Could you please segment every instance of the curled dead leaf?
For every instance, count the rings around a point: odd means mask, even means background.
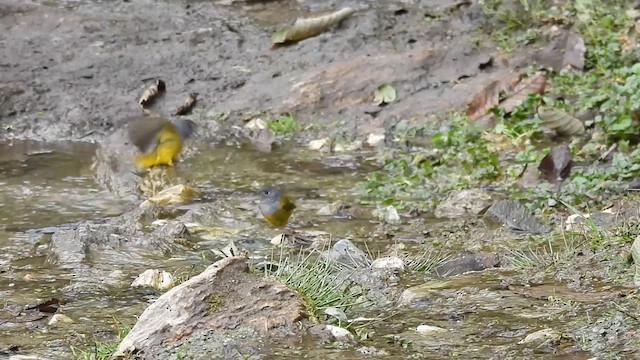
[[[490,108],[496,105],[498,106],[500,93],[504,91],[504,83],[499,80],[494,81],[488,86],[481,91],[477,93],[469,104],[467,114],[472,121],[480,118],[485,115]]]
[[[509,113],[516,107],[522,103],[531,93],[543,94],[545,90],[547,77],[545,72],[539,72],[527,78],[526,78],[521,81],[514,87],[512,92],[508,96],[499,106]]]
[[[585,132],[584,124],[578,119],[559,109],[548,106],[540,106],[537,111],[540,119],[550,128],[556,131],[561,136],[570,136],[583,135]]]
[[[273,34],[272,39],[272,44],[282,44],[299,41],[305,39],[316,36],[327,30],[355,12],[353,8],[347,7],[331,13],[320,16],[308,18],[298,18],[293,25],[284,29],[282,29]]]
[[[164,81],[159,78],[155,83],[145,90],[138,102],[143,109],[149,105],[161,94],[165,93],[166,89],[166,85]]]
[[[175,115],[185,115],[191,112],[191,111],[194,107],[197,101],[197,98],[199,94],[195,92],[188,94],[184,104],[179,107],[178,108],[174,114]]]

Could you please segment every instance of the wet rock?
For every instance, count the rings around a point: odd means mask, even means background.
[[[428,299],[431,297],[438,296],[439,292],[432,288],[430,284],[424,284],[418,286],[412,287],[404,290],[400,296],[397,303],[401,306],[422,306],[430,304],[432,302]]]
[[[348,330],[338,326],[330,325],[325,325],[327,329],[328,330],[329,330],[333,337],[340,341],[353,341],[354,339],[353,334]]]
[[[308,143],[308,147],[310,150],[321,151],[329,151],[331,147],[331,139],[329,138],[321,138],[323,139],[319,139],[313,140]]]
[[[522,340],[518,344],[526,344],[534,342],[538,342],[545,343],[549,342],[553,343],[561,339],[561,335],[558,331],[548,328],[547,329],[543,329],[532,333],[528,335]]]
[[[183,239],[190,239],[191,235],[187,226],[181,221],[172,220],[170,221],[163,221],[162,225],[156,229],[152,233],[160,238]]]
[[[485,190],[479,189],[467,189],[452,195],[437,205],[434,214],[437,218],[449,218],[454,219],[469,216],[475,216],[492,204],[492,198],[491,193]]]
[[[273,130],[270,129],[267,122],[260,118],[256,118],[249,121],[244,127],[249,131],[246,135],[249,140],[254,147],[261,151],[267,152],[271,152],[273,147],[274,143],[276,143],[276,135]]]
[[[423,334],[429,334],[445,332],[448,331],[445,329],[440,327],[428,325],[419,325],[416,329],[417,332]]]
[[[204,272],[173,288],[159,298],[145,310],[134,327],[118,346],[117,353],[124,354],[135,350],[137,354],[143,354],[143,358],[161,358],[160,355],[175,351],[194,334],[200,338],[206,336],[217,339],[218,346],[210,345],[209,349],[219,350],[225,341],[233,342],[234,337],[241,330],[250,335],[245,341],[245,347],[257,349],[265,338],[283,338],[298,331],[298,322],[305,319],[304,305],[296,293],[269,279],[261,278],[250,273],[245,258],[235,257],[221,260],[208,267]],[[193,349],[200,356],[219,356],[220,354],[205,353],[203,349]],[[224,350],[228,353],[234,348]]]
[[[332,249],[323,252],[321,255],[325,259],[348,265],[363,266],[367,266],[372,262],[366,253],[365,253],[349,240],[343,239],[335,243]]]
[[[131,287],[149,287],[157,289],[164,290],[170,288],[173,284],[174,280],[172,274],[167,272],[156,269],[148,269],[141,274],[131,283]]]
[[[150,235],[134,228],[122,227],[108,223],[106,224],[94,224],[89,222],[80,225],[74,230],[61,230],[53,234],[49,251],[49,261],[61,264],[70,264],[83,262],[94,252],[103,252],[126,246],[130,246],[150,249],[164,252],[174,248],[173,239],[167,238],[161,238]]]
[[[436,268],[435,273],[440,276],[453,276],[469,272],[480,271],[500,266],[500,257],[495,253],[482,252],[484,253],[470,254],[466,254],[446,262]]]
[[[49,320],[47,324],[50,326],[57,326],[63,324],[69,324],[74,323],[73,319],[65,315],[61,314],[54,314]]]
[[[141,203],[139,207],[150,207],[154,205],[163,206],[174,204],[185,204],[190,202],[199,195],[198,191],[188,186],[181,184],[179,184],[163,190]]]
[[[516,200],[501,200],[494,203],[487,211],[483,219],[489,226],[497,224],[503,225],[513,231],[530,233],[534,234],[551,232],[549,227],[540,223]]]
[[[375,259],[370,266],[375,269],[388,270],[396,272],[403,272],[405,269],[405,265],[404,260],[396,256],[389,256]]]
[[[386,207],[377,208],[377,209],[373,211],[373,215],[380,220],[391,224],[395,224],[400,222],[400,217],[397,211],[394,206],[390,205]]]

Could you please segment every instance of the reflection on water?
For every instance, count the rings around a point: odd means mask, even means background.
[[[9,304],[22,306],[53,297],[64,297],[68,302],[62,312],[77,321],[64,329],[82,335],[77,339],[66,339],[66,344],[87,345],[95,335],[94,330],[109,328],[114,315],[131,324],[155,294],[130,288],[131,280],[148,268],[164,269],[173,273],[193,268],[193,273],[198,273],[213,261],[211,247],[222,247],[232,237],[242,249],[267,253],[271,238],[282,231],[271,227],[258,216],[255,189],[260,184],[283,185],[299,205],[293,220],[297,225],[331,232],[336,235],[353,234],[356,241],[370,234],[374,225],[367,220],[351,221],[316,216],[318,209],[337,199],[354,200],[353,186],[362,178],[363,165],[358,157],[344,155],[329,156],[307,151],[292,144],[286,145],[269,154],[243,147],[208,146],[196,155],[186,157],[174,170],[180,181],[196,187],[204,193],[201,201],[221,203],[228,210],[224,223],[209,222],[201,225],[211,227],[238,228],[239,232],[220,235],[216,239],[200,240],[196,250],[184,247],[163,255],[152,249],[108,248],[91,249],[87,260],[70,268],[54,265],[46,260],[50,236],[26,230],[103,217],[122,205],[120,200],[98,186],[93,179],[91,168],[94,146],[89,144],[21,142],[0,145],[0,245],[3,251],[0,255],[0,271],[6,270],[0,282],[0,294]],[[6,332],[0,341],[0,349],[17,344],[27,353],[58,357],[69,352],[60,342],[62,330],[52,329],[44,333],[17,328]],[[32,324],[33,329],[46,328],[46,319]],[[47,349],[41,344],[55,344]],[[27,330],[32,336],[24,337]]]
[[[90,169],[95,146],[87,143],[47,143],[32,141],[13,141],[9,143],[0,144],[0,226],[10,230],[19,231],[104,216],[113,208],[118,206],[119,201],[106,191],[99,188]]]

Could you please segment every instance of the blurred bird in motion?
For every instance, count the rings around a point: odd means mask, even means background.
[[[286,225],[296,206],[291,199],[286,196],[283,191],[273,186],[265,186],[259,189],[260,202],[259,207],[264,218],[270,223],[275,226],[282,226]]]
[[[173,164],[182,150],[183,142],[192,135],[195,130],[196,126],[195,122],[185,119],[178,119],[173,121],[160,117],[151,116],[134,119],[128,126],[130,140],[143,154],[137,157],[136,162],[137,167],[148,168],[161,165],[173,166]]]

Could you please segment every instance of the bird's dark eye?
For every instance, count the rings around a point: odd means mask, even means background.
[[[264,195],[270,195],[270,191],[269,190],[265,190],[263,191]]]

